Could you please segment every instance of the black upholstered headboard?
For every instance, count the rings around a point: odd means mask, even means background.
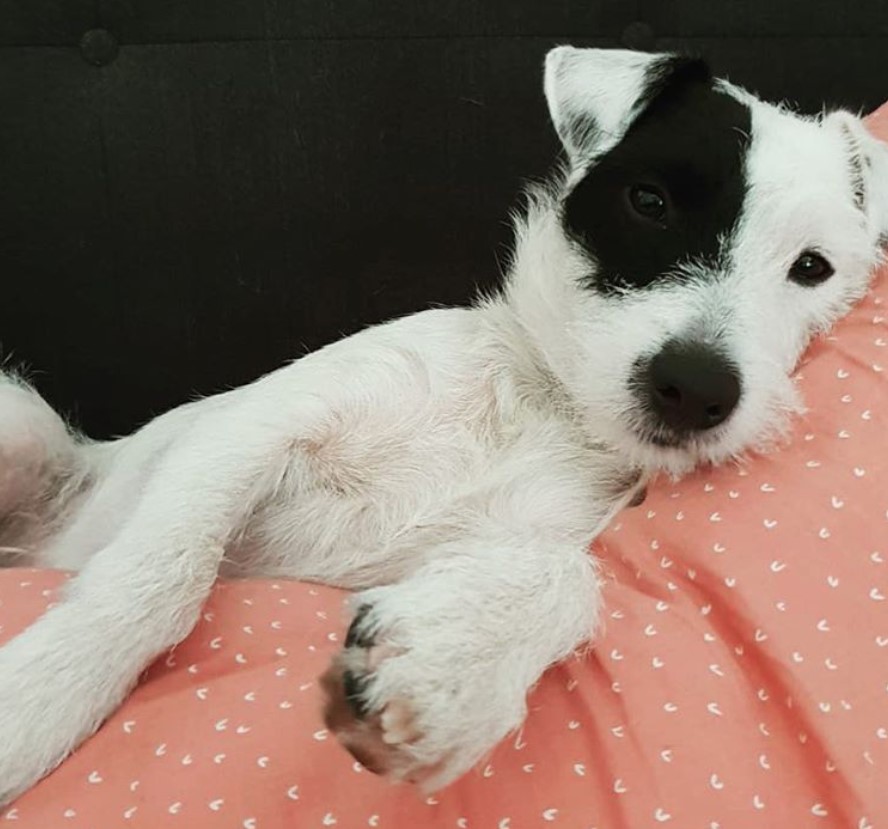
[[[505,216],[525,178],[544,175],[557,151],[541,92],[541,60],[548,46],[559,43],[693,51],[708,56],[716,71],[771,97],[792,99],[807,111],[825,102],[869,109],[888,97],[888,7],[883,0],[753,0],[717,3],[706,0],[496,0],[390,0],[0,0],[0,354],[13,363],[25,363],[41,391],[96,436],[124,432],[176,402],[246,381],[309,349],[373,322],[435,303],[459,303],[496,278],[509,236]]]

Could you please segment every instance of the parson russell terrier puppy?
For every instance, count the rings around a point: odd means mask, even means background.
[[[803,118],[711,76],[703,62],[675,56],[559,47],[545,58],[545,94],[567,160],[548,185],[532,189],[516,225],[515,253],[503,289],[468,308],[425,311],[348,337],[239,389],[181,406],[124,439],[99,444],[73,434],[32,389],[8,376],[0,382],[0,544],[4,562],[79,570],[63,600],[0,650],[0,801],[9,802],[65,758],[119,706],[150,661],[188,635],[217,576],[271,576],[313,580],[358,590],[348,640],[324,678],[327,723],[367,767],[435,789],[456,778],[523,720],[526,693],[546,668],[594,636],[601,605],[599,575],[588,545],[617,511],[638,497],[648,476],[724,461],[773,441],[798,405],[791,374],[804,347],[863,295],[888,233],[888,151],[848,111]]]

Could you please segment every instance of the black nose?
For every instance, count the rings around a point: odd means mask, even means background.
[[[719,425],[731,415],[741,397],[741,384],[737,369],[718,351],[699,343],[671,341],[650,361],[647,373],[647,390],[651,406],[663,424],[677,432],[703,431]]]

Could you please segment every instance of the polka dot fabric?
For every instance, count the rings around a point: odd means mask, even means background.
[[[702,829],[880,829],[888,824],[888,289],[886,269],[871,294],[831,336],[813,345],[800,372],[811,413],[798,423],[790,446],[741,468],[724,468],[695,475],[675,486],[660,482],[642,507],[627,512],[596,546],[608,575],[606,631],[594,649],[550,671],[532,695],[526,725],[461,782],[429,799],[363,772],[322,728],[317,677],[341,642],[345,625],[341,592],[301,583],[253,581],[219,584],[192,636],[148,671],[132,697],[73,757],[0,816],[0,823],[38,829],[131,827],[209,829],[281,829],[285,827],[460,827],[466,829],[698,827]],[[0,637],[8,638],[40,614],[66,577],[52,572],[9,570],[0,573]],[[870,122],[888,138],[888,108]]]

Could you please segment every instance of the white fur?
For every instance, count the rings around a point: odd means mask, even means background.
[[[752,145],[747,174],[752,186],[727,271],[715,279],[702,271],[674,286],[608,299],[579,286],[590,264],[560,228],[559,203],[602,144],[583,146],[564,119],[597,118],[614,142],[631,121],[647,56],[561,48],[547,59],[546,90],[555,125],[567,144],[572,166],[548,188],[531,194],[525,215],[518,222],[513,266],[502,292],[467,309],[425,311],[338,342],[238,390],[179,407],[125,439],[97,445],[70,434],[34,392],[8,380],[0,385],[0,541],[16,560],[80,570],[65,600],[0,651],[0,802],[11,800],[61,761],[121,703],[148,662],[188,634],[217,574],[308,578],[364,591],[355,601],[372,603],[377,626],[400,654],[379,666],[373,701],[409,697],[423,738],[405,750],[412,764],[437,767],[431,785],[442,785],[467,769],[524,717],[526,692],[546,668],[593,635],[600,604],[596,567],[586,547],[644,478],[662,469],[679,474],[699,462],[721,462],[769,439],[798,404],[790,374],[809,337],[832,323],[864,290],[888,224],[888,153],[848,114],[807,121],[724,85],[753,106]],[[733,418],[679,451],[642,444],[633,434],[634,405],[625,382],[638,355],[652,354],[669,338],[686,331],[721,338],[744,373],[746,391]],[[811,245],[829,255],[838,273],[818,289],[801,288],[784,277],[795,256]],[[849,133],[866,157],[866,202],[857,207],[849,182]]]

